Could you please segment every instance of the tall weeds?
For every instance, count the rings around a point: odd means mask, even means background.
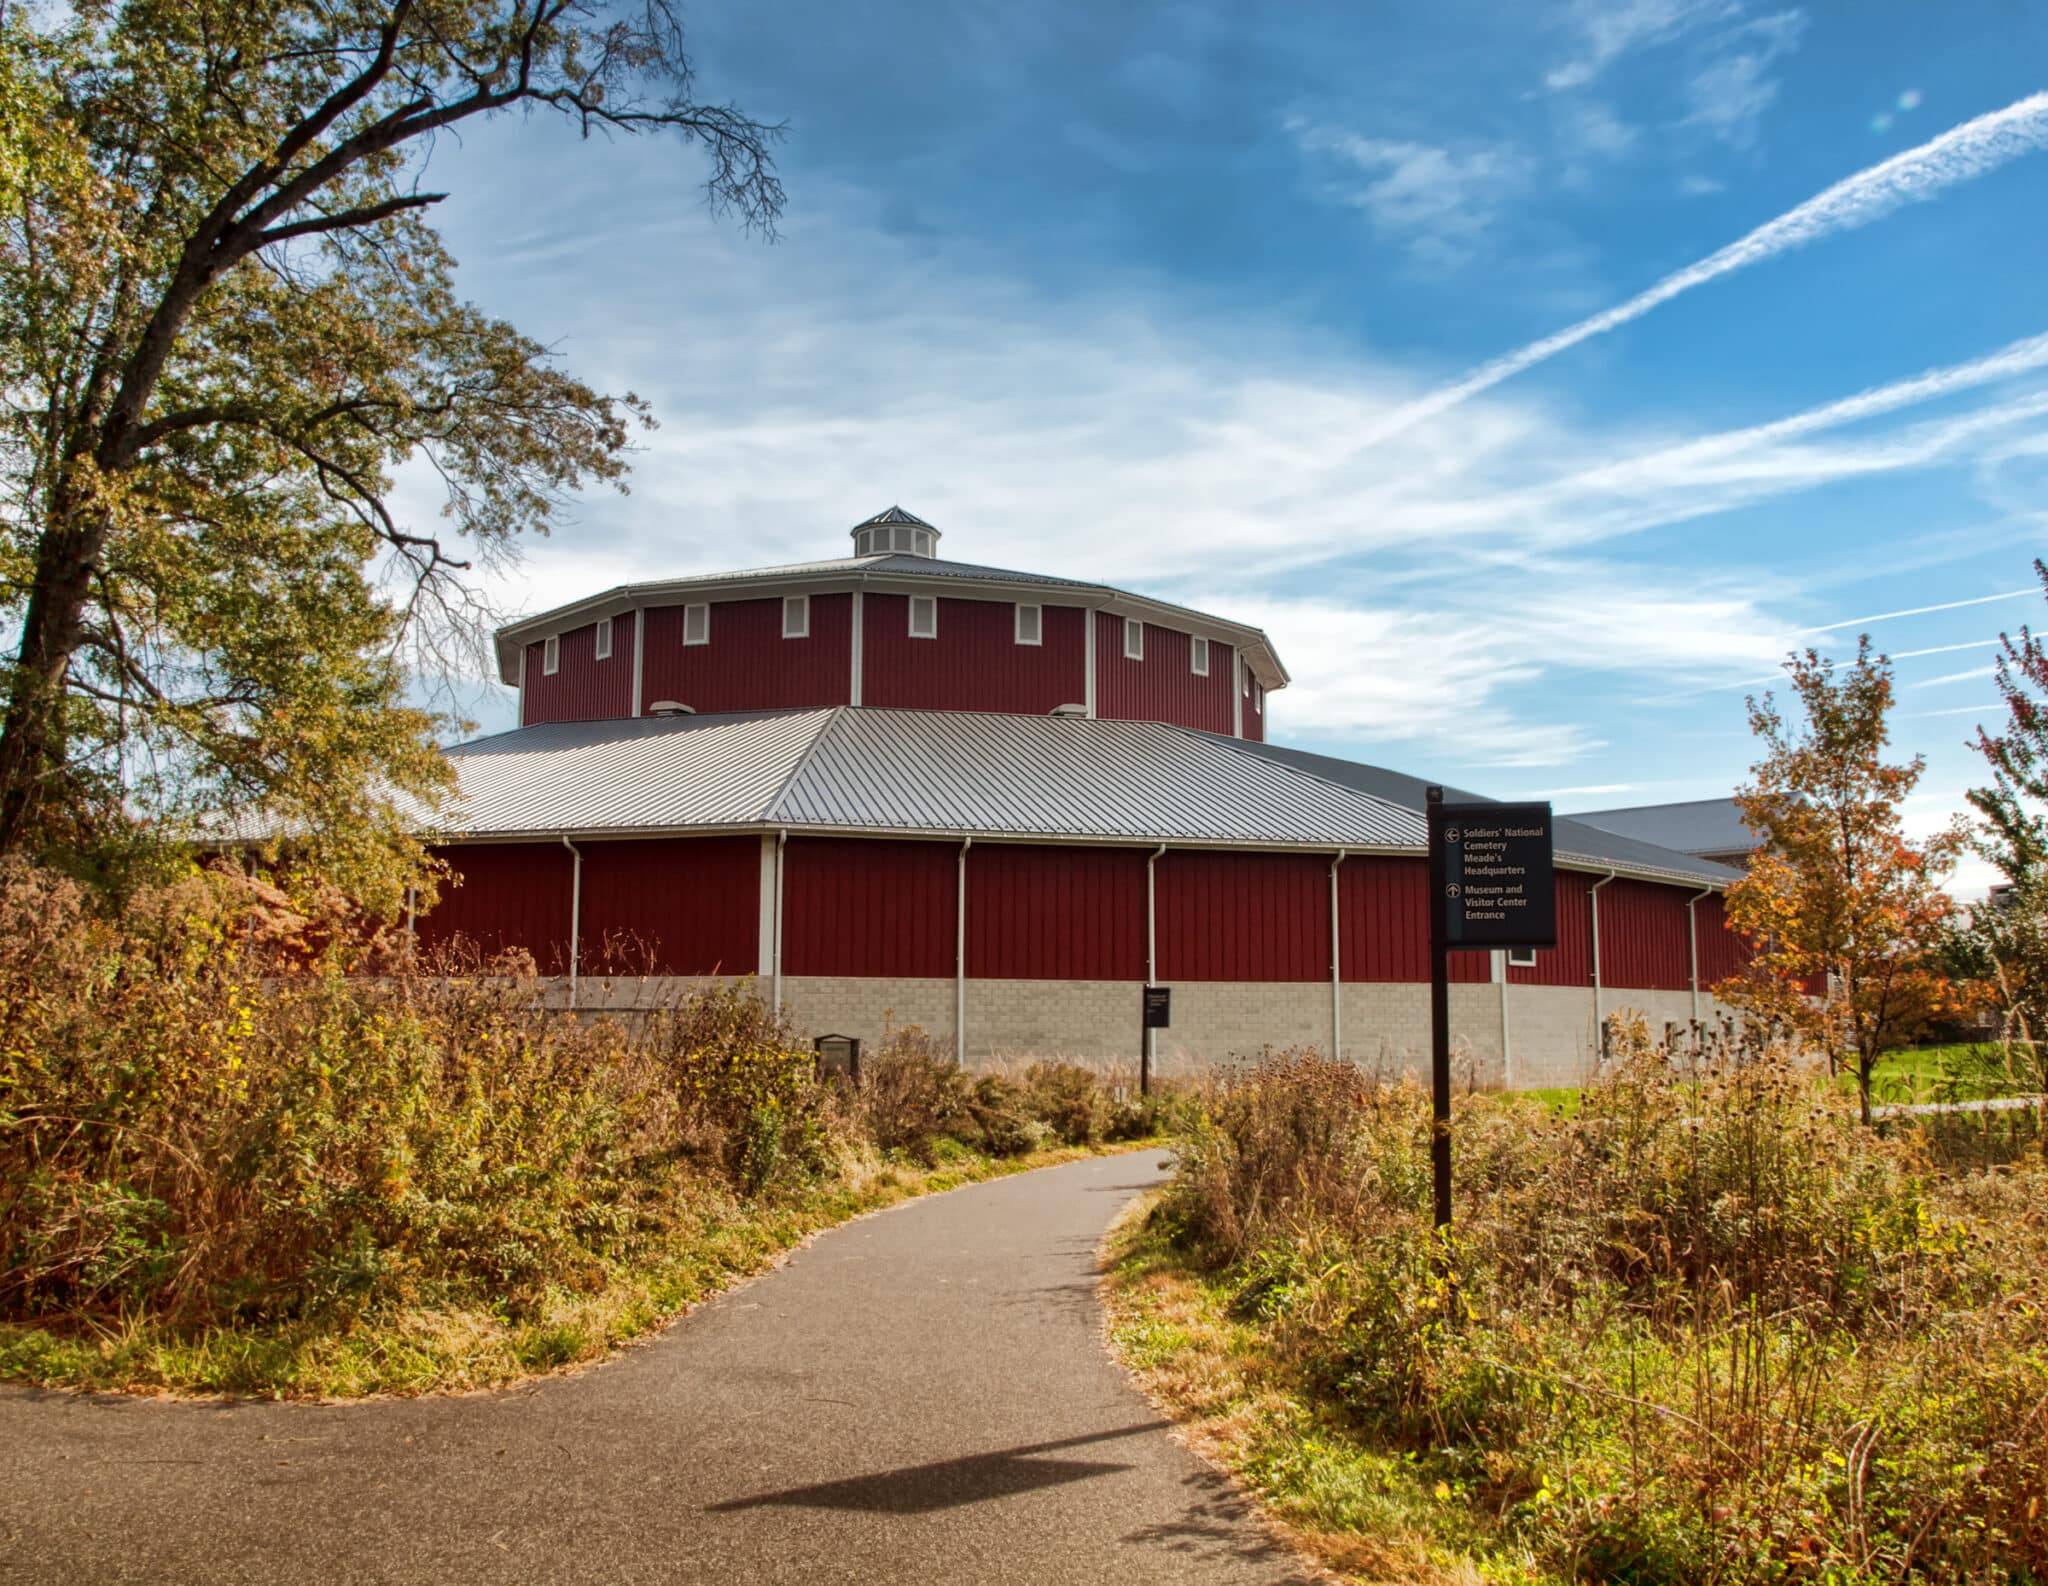
[[[1401,1454],[1452,1500],[1487,1518],[1504,1550],[1561,1577],[1642,1582],[2048,1580],[2048,1182],[2034,1166],[1984,1176],[1947,1171],[1910,1127],[1885,1136],[1860,1126],[1848,1102],[1764,1043],[1724,1032],[1700,1048],[1665,1052],[1627,1025],[1614,1032],[1617,1059],[1570,1119],[1513,1098],[1469,1097],[1456,1113],[1458,1219],[1447,1241],[1428,1228],[1426,1098],[1411,1087],[1377,1085],[1312,1055],[1270,1056],[1213,1093],[1158,1217],[1180,1247],[1227,1282],[1234,1311],[1257,1328],[1294,1381],[1366,1445]]]
[[[579,1019],[550,1008],[530,960],[452,954],[417,964],[339,919],[320,920],[245,877],[203,873],[108,912],[61,879],[18,866],[0,874],[0,1321],[111,1325],[136,1319],[187,1330],[309,1323],[345,1329],[374,1314],[470,1310],[513,1321],[540,1315],[566,1295],[586,1294],[739,1220],[746,1208],[827,1194],[875,1172],[892,1152],[928,1162],[940,1147],[1013,1155],[1062,1136],[1070,1106],[1038,1107],[1028,1087],[984,1093],[930,1047],[901,1041],[878,1057],[862,1091],[822,1077],[807,1046],[745,986],[711,985],[622,1019]]]

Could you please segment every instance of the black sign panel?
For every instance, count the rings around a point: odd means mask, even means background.
[[[1546,803],[1498,804],[1441,804],[1431,806],[1431,842],[1436,850],[1443,942],[1451,948],[1536,948],[1556,945],[1551,807]]]
[[[1149,986],[1143,987],[1143,1011],[1142,1026],[1145,1030],[1170,1028],[1171,987]]]

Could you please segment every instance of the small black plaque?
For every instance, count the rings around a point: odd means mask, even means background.
[[[1148,1030],[1170,1028],[1171,987],[1147,985],[1143,990],[1143,1006],[1142,1027]]]

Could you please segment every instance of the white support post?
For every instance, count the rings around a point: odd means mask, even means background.
[[[633,612],[634,623],[631,714],[635,719],[642,715],[643,685],[644,641],[648,610],[642,606]]]
[[[857,586],[852,593],[851,602],[850,679],[849,704],[857,707],[862,704],[863,644],[863,591]]]
[[[968,855],[974,840],[969,836],[963,839],[958,858],[956,917],[956,962],[955,1051],[956,1065],[965,1066],[966,959],[967,870]]]
[[[1244,667],[1241,652],[1233,645],[1231,682],[1232,702],[1232,735],[1237,738],[1243,738]]]
[[[784,1004],[783,949],[784,929],[784,883],[787,830],[783,829],[776,834],[774,873],[772,964],[772,1010],[778,1014],[782,1012]]]
[[[1097,654],[1099,613],[1094,607],[1084,608],[1084,703],[1086,716],[1091,719],[1097,716]]]
[[[578,1005],[580,966],[580,889],[582,854],[565,832],[561,837],[561,842],[572,854],[571,924],[568,969],[568,1007],[573,1011]]]
[[[1342,953],[1339,899],[1339,870],[1348,855],[1348,850],[1340,849],[1332,859],[1329,870],[1329,892],[1331,955],[1331,1020],[1332,1032],[1331,1057],[1339,1062],[1343,1060],[1341,1003],[1342,997],[1341,964]]]

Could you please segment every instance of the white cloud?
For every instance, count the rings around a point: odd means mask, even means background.
[[[1639,50],[1668,43],[1700,27],[1738,15],[1742,7],[1733,0],[1581,0],[1570,12],[1579,35],[1577,52],[1545,73],[1545,86],[1553,92],[1566,92],[1588,86],[1624,56]]]
[[[1681,178],[1677,188],[1682,197],[1700,197],[1716,195],[1727,190],[1727,183],[1719,179],[1696,174],[1692,174]]]
[[[1623,303],[1485,363],[1464,376],[1400,407],[1361,439],[1360,445],[1377,445],[1581,343],[1626,325],[1694,288],[1837,233],[1869,225],[1909,203],[1929,200],[1956,184],[1976,178],[2020,156],[2048,146],[2048,91],[1964,123],[1932,140],[1850,176],[1703,259],[1669,275]]]
[[[1524,190],[1533,172],[1533,161],[1506,144],[1474,144],[1457,148],[1405,140],[1366,137],[1344,129],[1313,124],[1296,115],[1284,124],[1305,153],[1324,158],[1338,168],[1327,189],[1338,201],[1365,211],[1380,235],[1403,245],[1420,264],[1451,268],[1468,261],[1497,220],[1501,207]]]
[[[1797,48],[1807,22],[1802,12],[1788,11],[1745,22],[1722,37],[1718,48],[1694,70],[1686,88],[1691,112],[1683,119],[1686,125],[1702,127],[1719,140],[1737,148],[1747,148],[1755,141],[1763,116],[1777,96],[1779,84],[1771,74],[1774,65]]]

